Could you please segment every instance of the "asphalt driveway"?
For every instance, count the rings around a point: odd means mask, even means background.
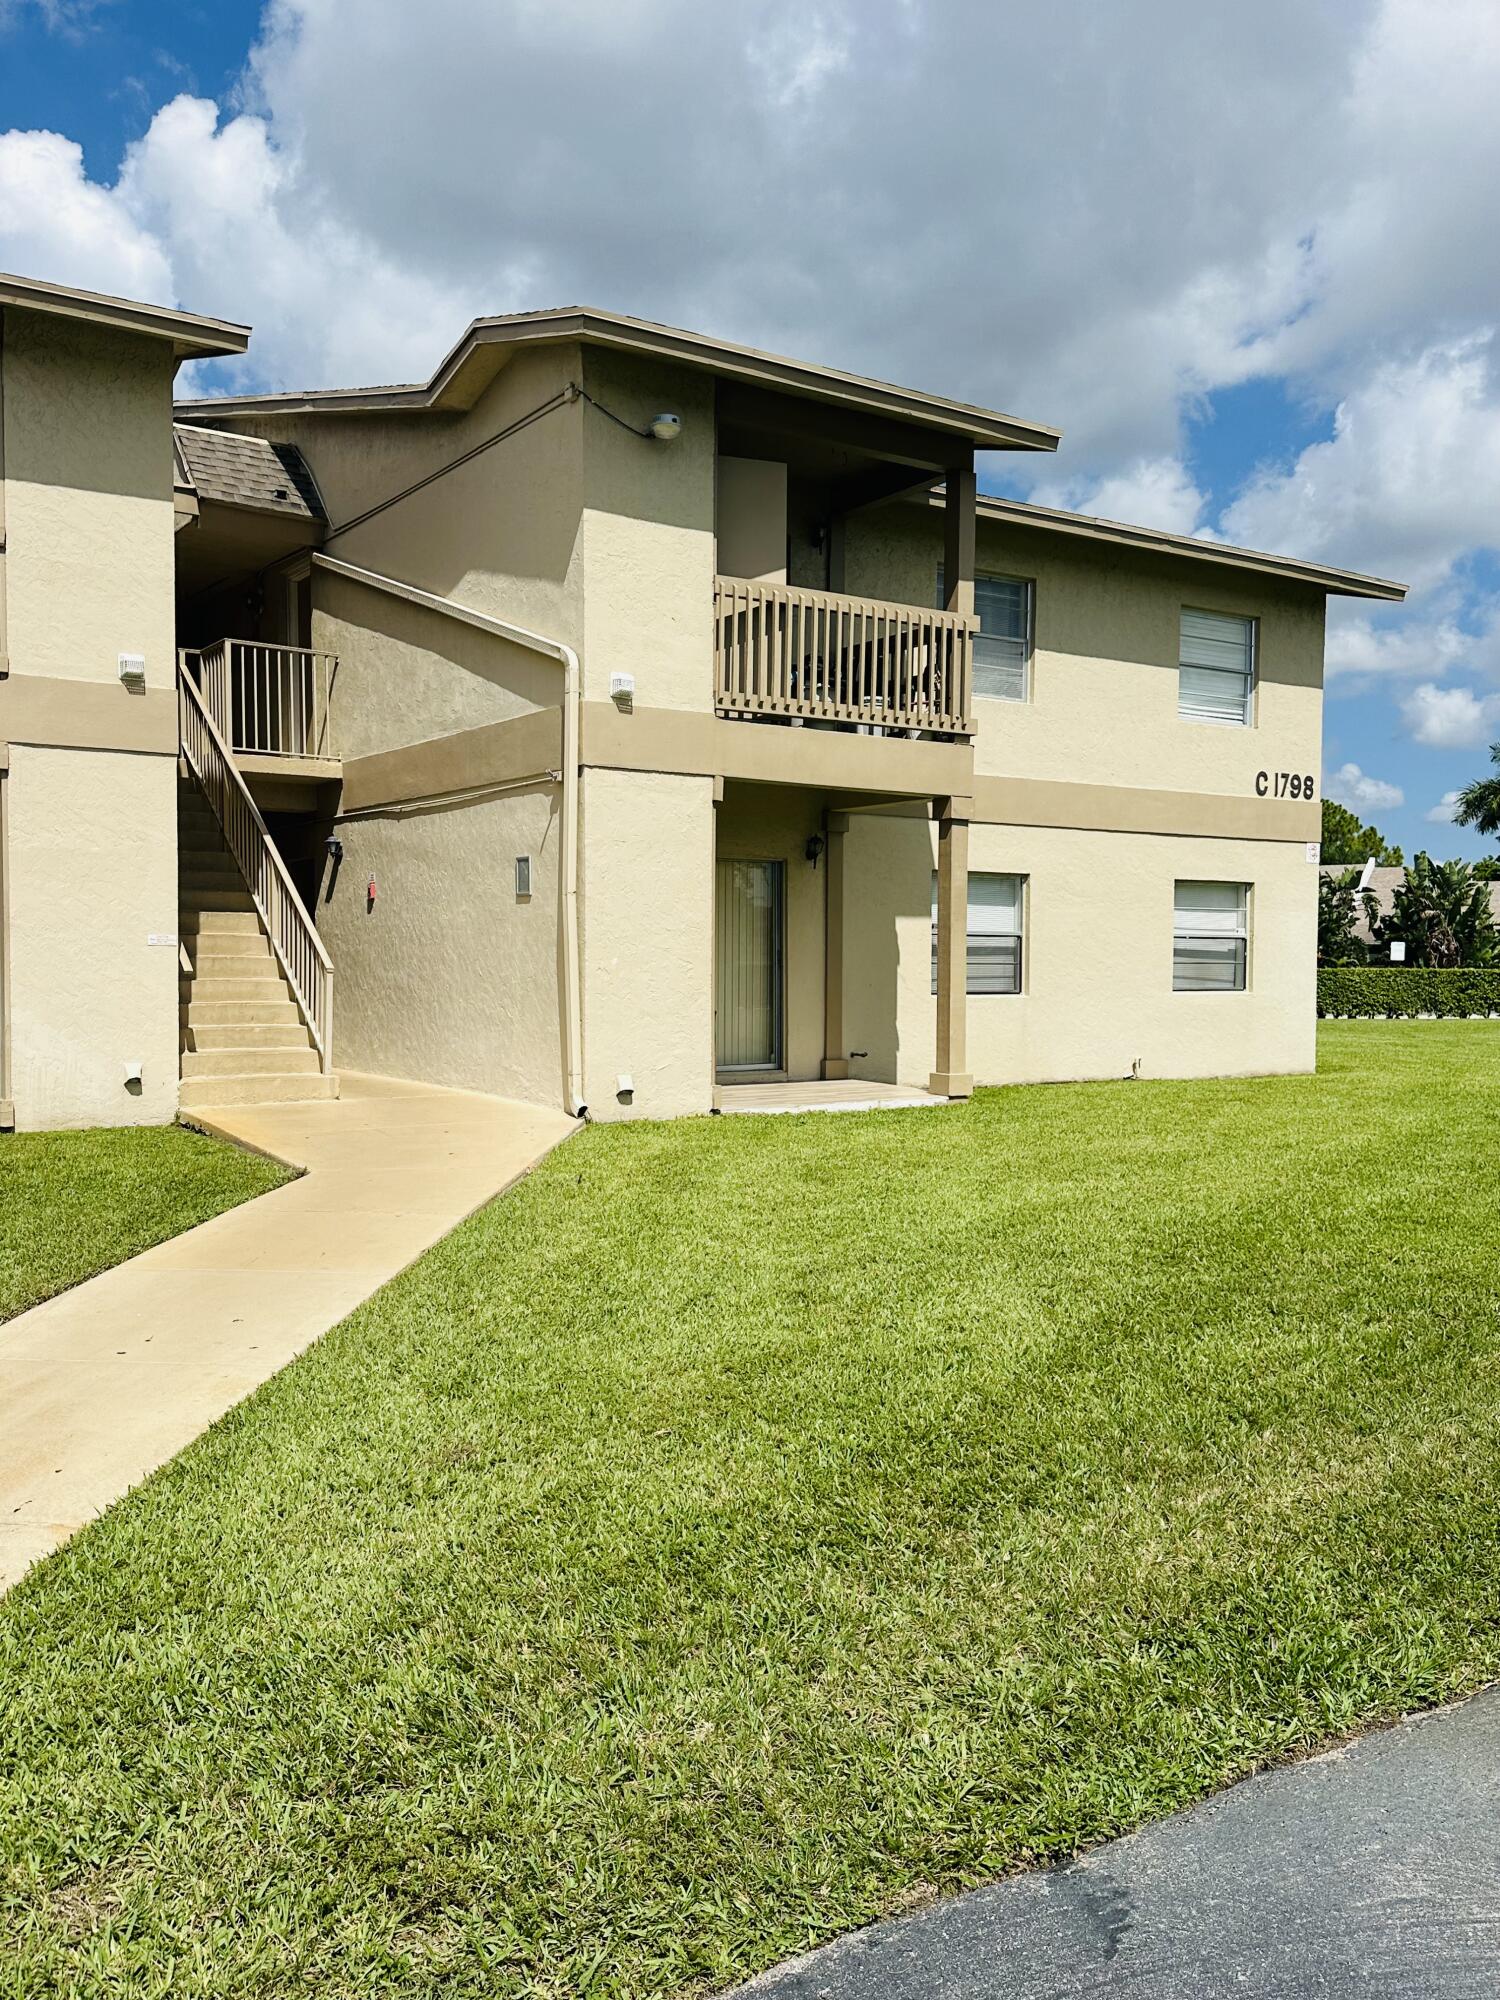
[[[1059,1869],[1021,1876],[859,1933],[763,1976],[738,1992],[752,2000],[1067,2000],[1115,1994],[1162,2000],[1210,2000],[1219,1995],[1256,1995],[1258,2000],[1343,2000],[1343,1996],[1401,1996],[1401,2000],[1491,2000],[1500,1990],[1500,1688],[1310,1760],[1254,1777],[1198,1807]]]

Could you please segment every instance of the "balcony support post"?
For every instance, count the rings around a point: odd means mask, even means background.
[[[977,484],[971,455],[966,463],[949,467],[945,473],[944,548],[944,582],[947,611],[973,616],[976,545]]]
[[[821,1067],[823,1079],[843,1080],[849,1077],[844,997],[845,846],[849,820],[848,812],[832,811],[825,814],[825,905],[824,1028],[825,1052]]]
[[[967,1068],[966,1029],[967,894],[970,799],[956,796],[934,801],[938,828],[937,921],[936,1066],[927,1086],[933,1095],[965,1099],[973,1093],[973,1079]]]

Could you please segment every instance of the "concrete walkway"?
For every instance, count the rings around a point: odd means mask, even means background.
[[[737,1989],[748,2000],[1050,2000],[1126,1994],[1137,2000],[1213,2000],[1232,1995],[1267,2000],[1342,2000],[1355,1995],[1428,2000],[1491,2000],[1500,1989],[1500,1689],[1422,1717],[1317,1758],[1260,1775],[1171,1820],[1100,1849],[1068,1867],[1025,1875],[853,1935]]]
[[[0,1326],[0,1590],[162,1463],[473,1212],[526,1171],[575,1126],[564,1114],[495,1098],[344,1073],[338,1101],[214,1109],[193,1122],[309,1171],[302,1178],[178,1236]]]

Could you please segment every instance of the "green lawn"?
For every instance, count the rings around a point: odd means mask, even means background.
[[[287,1170],[198,1133],[170,1126],[48,1133],[0,1135],[0,1321],[286,1180]]]
[[[1483,1023],[1330,1025],[1319,1077],[1210,1084],[1129,1083],[987,1092],[961,1110],[593,1128],[450,1239],[0,1603],[0,1991],[20,1996],[651,1996],[714,1987],[878,1913],[1138,1825],[1273,1757],[1500,1676],[1500,1029]]]

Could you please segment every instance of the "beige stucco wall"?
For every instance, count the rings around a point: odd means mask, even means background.
[[[1195,561],[1165,559],[1073,538],[980,521],[976,540],[979,569],[1030,580],[1034,585],[1035,647],[1027,702],[977,702],[976,773],[1084,783],[1122,784],[1253,797],[1258,770],[1320,775],[1324,599],[1310,587],[1210,570]],[[1185,721],[1177,715],[1180,613],[1184,605],[1258,618],[1258,669],[1253,727],[1239,728]],[[933,600],[942,550],[942,524],[935,511],[898,503],[855,518],[848,554],[848,588],[926,604]]]
[[[12,1091],[17,1129],[161,1123],[174,1117],[177,1103],[177,891],[174,762],[169,757],[12,744],[4,786]],[[126,1088],[124,1067],[138,1061],[144,1072],[139,1095]]]
[[[715,442],[712,380],[703,373],[592,349],[584,357],[586,387],[605,406],[640,428],[664,410],[682,416],[682,433],[669,444],[636,436],[595,409],[585,405],[584,618],[581,652],[586,700],[607,700],[612,673],[635,675],[635,700],[646,707],[712,709]]]
[[[171,359],[163,341],[8,308],[0,357],[6,547],[3,635],[10,677],[0,685],[0,743],[9,747],[4,780],[4,977],[8,1040],[8,1092],[19,1129],[162,1122],[175,1115],[177,1096],[177,960]],[[118,655],[143,655],[148,688],[133,694],[118,681]],[[144,1068],[139,1094],[126,1089],[123,1072],[133,1062]]]
[[[590,769],[583,775],[581,931],[584,1023],[585,1096],[592,1117],[605,1120],[633,1116],[661,1117],[709,1111],[712,1091],[713,925],[713,786],[707,777]],[[633,1101],[622,1102],[616,1081],[623,1072],[634,1079]]]
[[[978,1084],[1127,1076],[1138,1058],[1145,1077],[1296,1072],[1315,1066],[1316,873],[1301,843],[1204,839],[976,825],[971,830],[970,871],[1021,874],[1027,878],[1023,993],[968,997],[968,1064]],[[932,829],[917,822],[861,818],[854,821],[847,843],[850,921],[846,951],[847,1016],[851,1045],[871,1052],[854,1073],[923,1085],[934,1064],[934,1002],[930,992]],[[1239,994],[1180,994],[1171,985],[1174,883],[1181,878],[1252,884],[1248,987]]]
[[[335,878],[325,878],[317,922],[334,962],[337,1066],[561,1106],[565,1081],[559,1008],[558,789],[546,782],[514,793],[405,816],[356,818],[338,827],[346,853]],[[515,894],[515,857],[532,857],[531,898]]]

